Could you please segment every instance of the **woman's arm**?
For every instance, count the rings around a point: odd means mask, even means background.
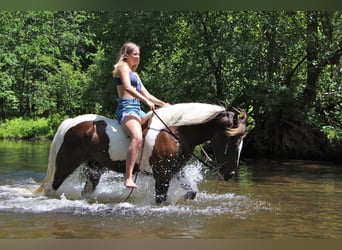
[[[145,87],[142,82],[139,76],[138,75],[137,73],[136,75],[139,79],[142,85],[142,87],[140,91],[141,94],[156,105],[158,106],[162,106],[167,105],[167,103],[159,99],[153,95],[149,93],[149,92]]]

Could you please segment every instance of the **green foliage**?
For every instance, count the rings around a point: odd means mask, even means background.
[[[54,135],[62,121],[68,117],[59,114],[55,114],[47,118],[36,118],[32,119],[16,118],[10,120],[6,120],[6,121],[0,124],[0,139],[32,139],[47,138],[51,139]]]
[[[82,67],[87,63],[87,54],[85,50],[93,44],[93,36],[85,25],[92,17],[91,13],[81,12],[48,12],[26,11],[8,12],[2,11],[0,15],[0,73],[0,78],[2,94],[0,98],[0,111],[2,119],[18,116],[48,115],[56,112],[73,113],[79,112],[81,106],[77,98],[83,85]],[[62,107],[68,107],[65,111]]]
[[[18,138],[22,139],[39,138],[45,137],[49,134],[48,119],[44,118],[38,119],[31,119],[15,118],[0,124],[0,138]]]
[[[19,117],[52,117],[48,126],[52,135],[59,118],[87,113],[97,113],[113,117],[116,106],[116,87],[111,74],[120,46],[130,39],[141,46],[141,61],[138,70],[144,84],[151,93],[171,103],[188,102],[228,103],[232,106],[249,110],[250,119],[255,126],[248,126],[254,141],[248,144],[254,146],[255,152],[264,153],[283,152],[284,154],[300,150],[308,151],[312,148],[326,148],[317,130],[332,142],[341,140],[342,66],[342,12],[308,11],[197,11],[171,12],[165,11],[151,12],[147,11],[97,12],[71,11],[20,11],[12,12],[0,11],[0,116],[2,120]],[[26,132],[16,131],[21,135],[33,135],[27,127]]]
[[[100,44],[97,48],[97,52],[91,55],[92,60],[94,64],[91,64],[87,70],[87,76],[85,79],[84,87],[82,88],[83,92],[81,100],[83,105],[82,108],[82,113],[93,113],[107,115],[112,117],[115,112],[113,112],[115,104],[116,96],[116,92],[114,82],[111,75],[112,67],[112,63],[108,63],[106,60],[106,56],[103,48],[102,48]]]
[[[327,134],[328,139],[332,141],[335,139],[338,140],[342,140],[342,130],[341,128],[337,128],[337,130],[335,127],[331,126],[323,126],[322,129],[323,132]]]

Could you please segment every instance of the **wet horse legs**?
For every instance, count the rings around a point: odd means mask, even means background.
[[[158,179],[156,179],[155,190],[155,199],[157,204],[160,205],[161,205],[166,202],[166,201],[168,197],[167,193],[169,188],[169,181],[162,181]]]
[[[102,165],[95,161],[88,161],[86,171],[86,183],[83,190],[82,191],[82,197],[87,198],[93,193],[99,183],[101,177],[105,170],[105,169]]]
[[[181,185],[181,186],[186,192],[184,196],[184,199],[187,200],[194,200],[197,194],[197,190],[194,189],[192,185],[187,182],[184,171],[182,170],[181,169],[177,176],[178,181],[180,181]]]
[[[171,179],[171,175],[168,171],[162,170],[155,168],[153,168],[153,174],[155,181],[155,199],[157,204],[160,205],[161,205],[166,202],[166,201],[168,197],[167,192],[168,194],[169,184]]]

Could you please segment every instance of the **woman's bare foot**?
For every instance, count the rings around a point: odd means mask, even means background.
[[[125,184],[126,187],[129,188],[137,188],[138,186],[134,183],[132,179],[126,179]]]

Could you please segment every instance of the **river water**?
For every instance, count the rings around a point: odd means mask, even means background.
[[[84,180],[81,171],[76,172],[61,188],[60,197],[56,199],[33,195],[23,191],[36,189],[44,177],[47,165],[49,142],[43,141],[36,142],[18,141],[0,141],[0,239],[37,239],[44,238],[71,239],[75,238],[124,239],[181,239],[185,238],[196,239],[255,239],[342,238],[342,166],[337,164],[305,161],[243,160],[240,169],[239,176],[230,182],[219,181],[214,173],[195,162],[187,165],[185,172],[185,181],[198,190],[198,196],[193,201],[184,201],[182,197],[185,191],[181,188],[178,180],[173,180],[170,189],[169,204],[159,207],[154,204],[153,178],[140,176],[137,181],[139,187],[128,201],[124,201],[130,191],[123,187],[123,175],[112,172],[105,173],[92,199],[88,202],[80,198],[80,193]]]

